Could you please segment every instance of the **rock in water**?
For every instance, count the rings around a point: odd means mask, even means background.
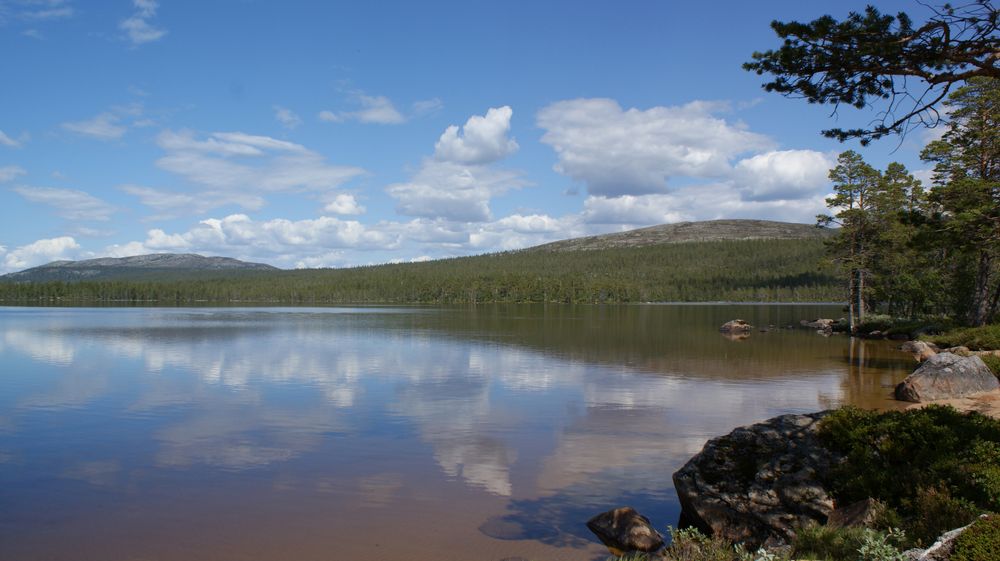
[[[818,423],[829,411],[805,415],[784,415],[750,426],[737,428],[728,435],[711,439],[699,453],[672,476],[682,508],[682,517],[701,530],[753,549],[766,543],[790,542],[797,529],[809,523],[825,523],[835,504],[820,482],[820,476],[836,464],[839,458],[822,446],[817,437]]]
[[[896,398],[903,401],[920,402],[968,396],[1000,389],[1000,383],[979,356],[965,357],[950,353],[940,353],[929,358],[915,371],[894,388]]]
[[[907,341],[900,346],[899,350],[912,354],[914,358],[917,362],[923,362],[936,355],[937,351],[932,346],[925,342],[921,341]]]
[[[720,332],[727,333],[749,333],[752,329],[752,325],[744,320],[740,319],[734,319],[722,325],[719,329]]]
[[[587,523],[587,527],[616,555],[620,556],[627,552],[633,551],[650,552],[660,549],[664,544],[662,537],[653,527],[648,519],[630,507],[621,507],[598,515],[590,519]]]

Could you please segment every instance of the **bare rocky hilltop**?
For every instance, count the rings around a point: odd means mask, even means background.
[[[660,225],[617,233],[570,239],[533,247],[528,251],[571,251],[639,247],[662,244],[707,241],[766,239],[801,239],[824,238],[833,234],[832,230],[813,225],[760,220],[736,219],[676,223]]]
[[[76,261],[57,261],[44,265],[5,275],[0,278],[5,281],[26,282],[97,280],[126,279],[130,280],[163,275],[184,275],[194,273],[214,272],[275,271],[280,270],[268,264],[247,262],[227,257],[208,257],[195,254],[150,254],[118,258],[100,258]]]

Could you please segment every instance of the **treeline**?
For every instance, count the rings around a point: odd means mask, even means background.
[[[24,283],[0,283],[0,303],[154,303],[166,305],[200,303],[276,303],[299,304],[355,303],[448,303],[515,302],[610,303],[669,301],[830,301],[843,298],[832,267],[820,265],[825,248],[821,239],[795,240],[740,240],[667,244],[643,247],[557,252],[527,250],[417,263],[379,265],[344,269],[315,269],[256,273],[237,276],[155,281],[96,281]]]
[[[1000,79],[977,78],[952,93],[945,105],[949,108],[947,130],[940,139],[927,144],[920,157],[934,166],[932,185],[928,190],[899,163],[890,164],[884,172],[874,169],[852,150],[840,155],[837,166],[829,173],[836,193],[826,201],[834,214],[819,217],[821,225],[834,223],[842,226],[829,243],[829,255],[840,269],[848,301],[852,327],[864,321],[866,313],[874,311],[909,317],[936,313],[952,315],[969,324],[979,326],[995,320],[1000,302]]]

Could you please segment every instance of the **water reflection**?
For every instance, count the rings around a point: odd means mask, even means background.
[[[849,403],[886,407],[886,387],[907,373],[910,359],[885,344],[815,336],[812,332],[775,329],[735,343],[718,336],[717,325],[738,316],[758,325],[781,325],[823,315],[824,308],[692,306],[574,307],[497,306],[466,309],[308,309],[102,310],[0,309],[0,500],[1,557],[70,559],[83,528],[108,529],[143,537],[130,556],[181,558],[167,545],[192,524],[209,524],[222,508],[238,521],[233,532],[268,535],[278,542],[299,540],[303,559],[356,539],[358,532],[376,532],[403,513],[422,513],[405,520],[399,539],[382,538],[385,558],[416,559],[412,535],[433,536],[445,522],[461,537],[441,536],[426,558],[476,558],[485,546],[501,556],[572,558],[601,551],[581,524],[594,513],[629,502],[663,525],[676,522],[677,508],[669,475],[710,438],[741,424],[792,411],[808,411]],[[238,546],[224,532],[205,542],[207,558],[269,557],[250,543]],[[51,505],[54,492],[65,517],[42,530],[31,522]],[[332,521],[321,533],[303,538],[301,529],[320,520]],[[146,513],[141,524],[124,515],[137,505]],[[253,513],[225,506],[249,501],[262,511]],[[88,542],[94,556],[106,558],[109,550]],[[357,519],[355,508],[374,514]]]

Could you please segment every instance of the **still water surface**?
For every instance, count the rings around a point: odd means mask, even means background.
[[[383,559],[398,560],[604,559],[607,555],[583,525],[590,516],[616,506],[632,504],[662,528],[677,521],[679,511],[670,476],[709,439],[738,426],[787,412],[809,412],[848,403],[869,407],[893,407],[889,389],[912,369],[912,359],[882,342],[823,337],[807,330],[773,329],[736,342],[717,333],[719,324],[739,316],[759,326],[797,324],[800,318],[840,317],[837,306],[660,305],[638,306],[509,306],[438,308],[210,308],[164,309],[0,308],[0,560],[283,560]]]

